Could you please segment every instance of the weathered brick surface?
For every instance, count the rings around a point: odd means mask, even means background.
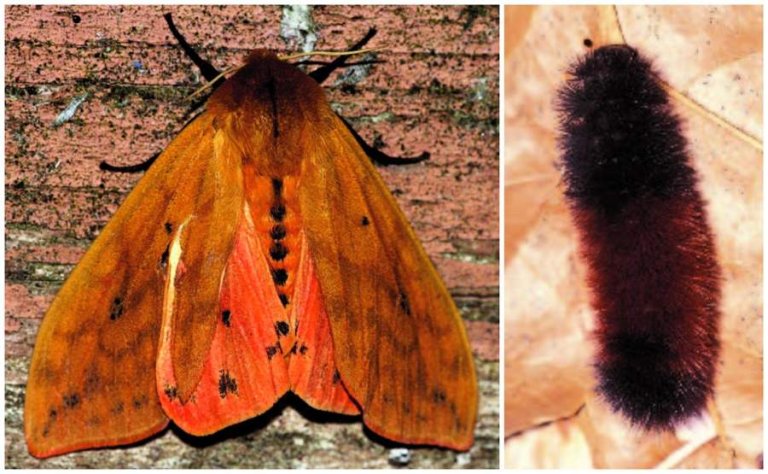
[[[202,84],[198,74],[177,47],[161,15],[171,10],[180,29],[201,53],[221,69],[239,63],[250,48],[260,47],[294,51],[281,35],[282,8],[263,6],[186,7],[6,6],[6,464],[17,467],[319,467],[387,467],[387,444],[363,434],[359,421],[343,424],[282,405],[268,415],[209,440],[195,440],[174,429],[136,448],[84,452],[39,463],[26,453],[21,428],[24,382],[35,335],[43,314],[62,282],[140,176],[104,173],[97,168],[102,158],[117,163],[138,163],[167,145],[187,119],[185,97]],[[341,83],[337,74],[325,86],[333,107],[347,117],[365,138],[396,154],[433,153],[428,163],[379,169],[446,281],[466,319],[478,367],[482,397],[476,443],[467,459],[449,451],[426,448],[413,449],[415,467],[495,467],[498,462],[498,15],[496,7],[394,7],[316,6],[312,11],[318,38],[316,49],[340,49],[363,36],[371,25],[380,31],[370,45],[388,47],[366,77],[355,83]],[[57,128],[51,123],[75,96],[89,94],[72,119]]]

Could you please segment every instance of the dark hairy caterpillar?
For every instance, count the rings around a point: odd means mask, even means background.
[[[720,270],[695,171],[691,165],[681,125],[649,61],[632,48],[624,45],[609,45],[591,51],[572,66],[557,103],[561,121],[559,141],[567,199],[580,236],[582,253],[587,263],[592,306],[597,315],[595,336],[599,345],[595,362],[599,394],[634,424],[645,429],[673,429],[677,424],[700,413],[712,395],[719,350],[718,330],[720,290]]]

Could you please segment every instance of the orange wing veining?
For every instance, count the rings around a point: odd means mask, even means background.
[[[273,315],[283,312],[270,278],[267,263],[261,251],[249,217],[242,220],[237,232],[233,251],[228,260],[221,288],[219,317],[217,321],[213,340],[205,360],[202,377],[188,401],[184,402],[177,396],[177,384],[169,346],[174,328],[170,312],[174,304],[174,288],[171,282],[184,279],[184,249],[172,248],[169,263],[169,283],[166,292],[166,304],[168,311],[164,320],[157,369],[158,393],[164,409],[170,418],[185,431],[197,435],[206,435],[260,414],[270,408],[289,388],[287,366],[280,351],[273,325]]]
[[[37,337],[26,389],[24,415],[25,435],[30,453],[40,458],[77,450],[135,442],[163,429],[168,421],[155,394],[154,371],[162,312],[164,256],[170,237],[165,230],[175,228],[183,217],[196,212],[196,204],[212,154],[210,117],[202,116],[190,124],[167,148],[127,198],[67,279],[45,316]]]
[[[174,330],[171,335],[170,351],[177,380],[177,392],[180,399],[186,402],[200,381],[206,355],[214,336],[219,313],[219,299],[222,277],[233,250],[235,236],[241,222],[244,202],[243,164],[239,149],[218,126],[221,117],[211,119],[211,128],[215,131],[209,143],[203,145],[212,147],[213,152],[209,159],[209,166],[203,170],[196,194],[187,198],[194,203],[194,211],[184,216],[184,220],[188,220],[186,232],[179,234],[186,267],[185,277],[174,283],[176,297],[172,314]]]
[[[335,366],[333,344],[330,327],[316,275],[301,227],[301,216],[298,200],[298,188],[301,182],[294,176],[277,176],[271,177],[246,175],[247,193],[252,204],[251,213],[257,226],[261,250],[268,261],[273,285],[281,302],[286,310],[285,314],[275,311],[274,326],[279,341],[281,354],[287,362],[292,391],[313,407],[321,410],[346,414],[358,414],[359,410],[344,388]]]
[[[158,392],[163,408],[170,418],[186,432],[204,436],[267,411],[289,388],[316,409],[356,415],[359,411],[344,388],[335,366],[330,328],[313,266],[303,239],[295,196],[296,181],[292,178],[272,178],[249,175],[246,169],[247,194],[250,204],[246,204],[221,284],[220,303],[221,312],[204,364],[201,378],[188,400],[179,398],[171,348],[173,341],[177,340],[174,311],[178,306],[176,287],[186,277],[187,267],[182,241],[192,239],[185,227],[179,228],[170,249],[164,316],[157,370]]]
[[[43,321],[31,367],[25,406],[25,431],[31,454],[42,457],[85,448],[123,444],[139,440],[164,428],[169,417],[191,434],[205,435],[267,410],[289,388],[316,408],[347,414],[363,413],[366,424],[384,437],[403,442],[433,444],[461,449],[470,446],[477,405],[477,389],[469,347],[455,306],[392,197],[365,156],[324,101],[322,92],[308,76],[272,57],[253,60],[215,93],[207,110],[171,144],[124,203],[65,284]]]
[[[281,354],[287,362],[292,391],[316,409],[345,414],[358,414],[359,410],[344,388],[335,366],[333,343],[328,320],[311,257],[306,247],[298,199],[299,179],[294,176],[258,176],[251,167],[245,170],[246,192],[259,238],[261,251],[267,260],[272,279],[272,283],[282,304],[287,309],[285,313],[275,313],[274,326],[279,341]]]
[[[360,405],[366,426],[386,438],[411,444],[431,444],[462,450],[471,447],[478,406],[477,384],[472,354],[462,320],[449,294],[402,212],[367,157],[337,118],[336,124],[311,151],[302,164],[300,201],[307,244],[313,257],[332,331],[336,363],[345,387]]]
[[[289,374],[293,391],[311,406],[321,410],[349,415],[355,415],[361,412],[350,396],[343,384],[334,359],[334,347],[329,320],[324,306],[323,299],[313,262],[304,238],[302,238],[301,253],[301,261],[298,271],[295,298],[297,303],[293,310],[292,318],[296,329],[296,340],[290,352],[289,367]]]

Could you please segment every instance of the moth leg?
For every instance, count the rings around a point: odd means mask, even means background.
[[[157,152],[148,159],[143,162],[134,165],[120,166],[112,165],[103,160],[99,165],[99,168],[104,171],[130,173],[135,173],[148,170],[154,161],[160,156],[161,152]],[[192,117],[187,121],[179,132],[180,133],[184,131],[197,117],[197,115]]]
[[[395,165],[416,163],[428,159],[430,155],[428,152],[424,152],[418,156],[414,157],[394,157],[386,154],[366,143],[364,139],[358,134],[344,118],[337,114],[342,121],[369,158],[375,163],[382,165]],[[319,84],[325,81],[334,70],[344,66],[349,56],[339,56],[330,63],[319,68],[308,74],[311,77]],[[376,28],[370,28],[366,35],[356,43],[347,49],[347,51],[353,51],[361,49],[374,37],[377,32]]]
[[[206,81],[210,82],[214,80],[220,73],[211,63],[201,58],[193,48],[188,44],[183,35],[178,30],[173,22],[171,13],[166,13],[164,17],[172,34],[177,41],[184,52],[200,70]],[[225,78],[221,77],[213,84],[212,89],[214,90],[224,82]]]
[[[417,163],[426,160],[430,157],[430,153],[426,151],[415,157],[393,157],[377,149],[365,142],[365,141],[352,127],[343,117],[337,114],[337,115],[345,125],[360,146],[366,154],[374,163],[385,166],[390,165],[401,165]]]
[[[343,66],[349,56],[339,56],[329,63],[307,74],[319,84],[322,84],[330,75],[335,70]],[[362,39],[346,50],[349,51],[355,51],[361,49],[376,35],[377,31],[374,27],[371,27]]]
[[[215,79],[220,73],[217,69],[208,62],[200,57],[192,47],[188,43],[178,30],[173,22],[171,13],[166,13],[164,17],[171,32],[185,53],[200,70],[205,79],[209,82]],[[99,168],[104,171],[130,173],[134,173],[146,171],[159,156],[160,151],[146,160],[138,164],[123,166],[117,166],[104,161],[99,164]],[[219,77],[210,89],[214,90],[226,81],[224,77]],[[196,103],[191,106],[193,110],[198,108],[201,103]]]
[[[169,28],[182,49],[185,53],[199,69],[207,82],[215,81],[210,87],[208,92],[193,102],[188,109],[188,114],[198,109],[203,106],[209,96],[220,86],[226,81],[225,77],[221,76],[219,71],[207,61],[201,58],[193,48],[188,43],[184,37],[178,30],[173,22],[171,13],[166,13],[164,17]]]
[[[135,173],[139,172],[146,171],[158,157],[160,155],[160,151],[143,162],[137,164],[124,166],[120,166],[112,165],[105,161],[100,162],[99,168],[104,171],[116,172],[131,173]]]

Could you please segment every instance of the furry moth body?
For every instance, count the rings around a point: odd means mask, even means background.
[[[701,412],[712,394],[719,351],[718,331],[720,287],[720,272],[695,171],[691,166],[680,123],[649,62],[630,46],[614,45],[593,50],[571,67],[569,79],[560,91],[558,107],[561,113],[561,148],[566,194],[581,241],[581,250],[587,263],[592,305],[597,314],[596,337],[599,345],[595,362],[599,393],[631,422],[646,429],[671,429],[677,424]]]
[[[255,51],[240,70],[213,93],[203,113],[188,125],[158,158],[71,274],[44,318],[33,355],[25,401],[25,432],[30,452],[41,458],[76,450],[137,442],[165,428],[170,419],[190,434],[206,435],[264,412],[290,390],[318,410],[361,415],[366,426],[383,437],[403,443],[436,445],[461,450],[471,447],[477,410],[477,388],[470,346],[456,306],[395,201],[356,140],[330,108],[315,80],[267,51]]]

